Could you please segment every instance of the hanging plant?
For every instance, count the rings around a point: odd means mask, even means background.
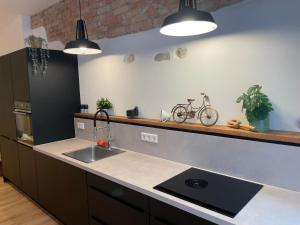
[[[29,37],[25,39],[25,43],[29,48],[29,56],[31,57],[32,65],[32,71],[33,75],[37,75],[39,72],[43,75],[45,75],[47,71],[48,67],[48,59],[50,58],[50,54],[47,41],[43,38],[34,36],[35,35],[30,35]]]

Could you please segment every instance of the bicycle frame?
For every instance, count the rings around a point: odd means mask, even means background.
[[[194,111],[195,111],[195,114],[200,112],[207,107],[211,106],[209,102],[209,99],[207,95],[204,95],[202,99],[202,105],[199,107],[193,107],[192,102],[191,102],[188,104],[179,104],[175,105],[171,111],[171,113],[173,113],[177,107],[182,106],[186,108],[187,112]]]

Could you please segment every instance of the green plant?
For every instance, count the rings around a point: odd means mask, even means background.
[[[40,71],[42,76],[47,74],[46,73],[48,68],[48,60],[50,57],[50,52],[48,48],[48,44],[46,40],[44,38],[33,36],[35,35],[31,35],[24,40],[26,44],[29,48],[29,55],[31,56],[32,66],[32,71],[33,75],[37,75]]]
[[[110,102],[108,98],[103,98],[103,97],[99,100],[98,98],[97,103],[97,108],[100,109],[111,109],[113,106],[111,102]]]
[[[261,92],[263,86],[255,85],[248,89],[247,93],[245,93],[237,99],[237,103],[243,102],[242,103],[242,111],[246,110],[246,114],[247,120],[251,123],[255,122],[253,121],[263,120],[267,119],[269,114],[273,109],[272,105],[269,100],[268,96]]]

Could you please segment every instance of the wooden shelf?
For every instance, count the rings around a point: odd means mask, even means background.
[[[296,132],[278,131],[274,130],[262,133],[260,132],[253,132],[237,129],[235,129],[220,125],[216,125],[211,127],[206,127],[200,124],[191,123],[187,123],[179,124],[175,122],[161,122],[160,120],[139,118],[140,119],[129,119],[123,116],[110,116],[110,119],[112,122],[129,124],[141,126],[153,127],[157,128],[182,131],[218,136],[234,138],[250,140],[264,142],[275,143],[289,145],[300,146],[300,133]],[[93,119],[95,115],[91,114],[76,113],[75,118]],[[104,120],[104,117],[98,116],[97,120]]]

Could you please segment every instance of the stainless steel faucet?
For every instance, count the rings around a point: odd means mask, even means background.
[[[98,141],[96,140],[97,138],[97,125],[96,123],[98,114],[100,113],[104,113],[106,117],[107,127],[107,141],[108,143],[107,150],[111,150],[111,144],[110,127],[110,118],[108,114],[105,110],[101,109],[97,111],[94,116],[94,141]]]

